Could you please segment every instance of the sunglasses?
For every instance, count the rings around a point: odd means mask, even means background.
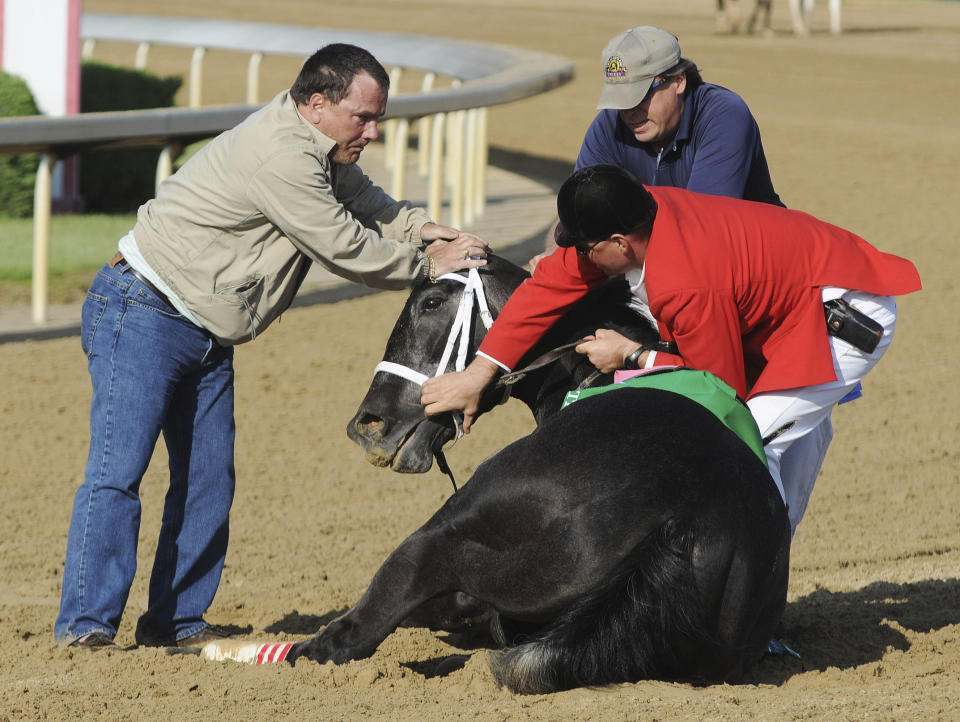
[[[590,254],[598,244],[603,242],[607,239],[603,239],[589,244],[577,244],[575,247],[576,254],[582,257],[588,257]]]
[[[670,77],[665,77],[657,79],[653,82],[644,96],[637,104],[638,106],[650,99],[653,92],[660,87],[668,83],[672,80],[672,76]]]

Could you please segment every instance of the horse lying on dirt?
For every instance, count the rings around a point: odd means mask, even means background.
[[[506,649],[490,653],[496,683],[525,694],[651,678],[688,680],[697,683],[735,681],[761,657],[786,606],[790,525],[779,494],[761,461],[711,413],[685,397],[660,390],[628,388],[582,399],[558,413],[561,397],[594,370],[586,359],[571,350],[555,363],[536,369],[510,388],[512,395],[528,403],[540,426],[530,435],[513,443],[481,464],[471,479],[386,559],[359,602],[314,638],[294,645],[287,658],[341,663],[366,657],[399,625],[414,622],[436,628],[489,619],[495,637]],[[426,472],[438,450],[456,434],[449,416],[426,419],[419,403],[420,387],[395,369],[413,369],[414,382],[436,371],[465,283],[447,278],[414,288],[388,341],[384,359],[367,394],[347,431],[373,463],[399,471]],[[557,324],[527,358],[605,327],[615,328],[643,343],[656,339],[655,331],[625,305],[629,294],[624,281],[604,284]],[[480,274],[491,313],[499,310],[527,273],[493,256]],[[464,331],[472,354],[485,330]],[[493,391],[484,396],[482,410],[490,410],[499,400]]]

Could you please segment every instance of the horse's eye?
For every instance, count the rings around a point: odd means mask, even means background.
[[[442,306],[443,302],[443,298],[439,296],[430,296],[424,300],[422,306],[423,310],[428,311],[432,311],[436,310]]]

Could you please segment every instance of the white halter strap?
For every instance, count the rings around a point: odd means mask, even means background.
[[[375,374],[381,371],[402,377],[421,386],[429,377],[405,366],[393,362],[385,361],[381,361],[375,368]]]
[[[466,358],[470,337],[470,323],[474,302],[478,307],[480,318],[488,330],[492,326],[493,318],[489,311],[481,278],[476,268],[471,268],[466,276],[453,273],[441,275],[438,280],[453,280],[465,285],[460,301],[456,317],[451,328],[441,359],[433,376],[442,375],[446,370],[458,339],[459,343],[455,366],[455,371],[462,371],[466,364]],[[403,365],[388,361],[382,361],[375,368],[374,373],[382,372],[394,374],[421,385],[430,377],[427,375]]]
[[[470,324],[473,306],[476,301],[480,317],[488,331],[494,322],[489,311],[481,278],[476,268],[471,268],[466,276],[453,273],[441,275],[437,280],[453,280],[465,285],[459,304],[457,314],[452,326],[440,361],[433,376],[440,376],[445,372],[459,337],[459,343],[455,366],[455,371],[462,371],[465,367],[470,335]],[[422,386],[429,376],[406,366],[388,361],[381,361],[375,368],[374,373],[382,372],[396,375]],[[462,436],[462,413],[452,411],[457,429],[457,440]]]

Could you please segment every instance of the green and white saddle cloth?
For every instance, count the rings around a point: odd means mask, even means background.
[[[767,462],[759,429],[747,406],[730,386],[710,372],[682,367],[668,367],[640,372],[614,384],[598,387],[574,390],[567,393],[561,408],[584,398],[623,388],[652,388],[676,393],[687,397],[710,411],[748,446],[766,466]],[[623,376],[622,372],[617,372],[617,376]]]

